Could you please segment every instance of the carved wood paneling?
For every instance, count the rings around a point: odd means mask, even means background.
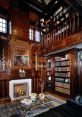
[[[35,13],[30,11],[29,14],[29,20],[33,21],[34,22],[38,22],[39,20],[39,15],[38,15]]]
[[[13,26],[12,32],[12,36],[16,38],[21,40],[28,41],[28,13],[21,10],[21,13],[19,9],[13,8],[12,11],[12,18],[11,16],[12,24],[12,28]]]
[[[48,47],[44,49],[45,53],[49,53],[49,52],[61,49],[66,48],[72,46],[76,44],[82,43],[82,38],[81,40],[82,35],[81,32],[77,32],[79,33],[76,33],[68,37],[63,39],[64,40],[55,41],[57,42],[52,43],[52,47],[48,48],[50,47]]]
[[[10,42],[11,46],[11,54],[12,52],[11,59],[11,68],[14,69],[31,69],[31,45],[27,42],[26,42],[19,40],[13,40]],[[28,56],[28,65],[26,66],[15,66],[14,63],[14,56],[16,56],[17,55],[24,55]]]

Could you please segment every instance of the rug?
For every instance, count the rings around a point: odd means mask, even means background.
[[[13,104],[12,102],[8,104],[0,104],[0,117],[17,117],[15,116],[19,117],[17,116],[22,117],[23,117],[24,113],[24,111],[22,111],[19,107],[19,103],[15,102],[17,103],[14,102]],[[60,99],[49,94],[46,94],[46,98],[47,98],[52,101],[53,101],[53,103],[55,106],[56,107],[65,103],[67,102],[65,101]],[[43,112],[43,110],[40,111]],[[39,111],[39,113],[40,113],[40,112]],[[35,114],[34,113],[34,115],[35,115]]]
[[[54,101],[56,107],[57,106],[67,103],[66,102],[66,101],[62,99],[56,97],[50,94],[46,94],[46,98],[47,98],[52,101]]]
[[[0,104],[0,117],[11,117],[13,115],[20,115],[20,117],[23,117],[21,116],[22,114],[22,113],[18,107],[18,104],[14,102],[15,103],[4,104]]]

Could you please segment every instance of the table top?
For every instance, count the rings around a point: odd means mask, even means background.
[[[20,111],[21,109],[25,117],[33,117],[43,112],[47,111],[52,108],[56,106],[55,105],[54,101],[52,101],[45,97],[44,100],[41,100],[38,98],[37,97],[35,101],[34,99],[30,105],[21,104],[23,103],[19,102],[19,106],[18,106],[20,109]]]

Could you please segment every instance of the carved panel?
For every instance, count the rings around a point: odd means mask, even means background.
[[[52,48],[53,50],[51,51],[56,50],[62,49],[66,47],[73,46],[74,45],[82,42],[81,37],[81,33],[77,33],[73,35],[68,37],[69,38],[66,38],[62,40],[55,42],[52,46],[54,47]]]
[[[26,42],[19,40],[15,40],[11,41],[11,50],[12,56],[11,54],[11,59],[12,63],[11,61],[11,67],[15,69],[30,69],[31,67],[31,62],[30,58],[31,54],[31,45],[28,44],[28,42]],[[19,66],[21,65],[16,65],[16,67],[14,63],[16,55],[17,56],[21,56],[21,57],[25,56],[25,58],[27,55],[28,58],[28,64],[27,65],[23,65]],[[27,59],[26,57],[25,60],[26,59]]]
[[[26,41],[28,40],[28,17],[27,13],[21,10],[21,13],[19,9],[13,8],[12,11],[12,28],[13,26],[12,32],[12,36],[18,39]]]

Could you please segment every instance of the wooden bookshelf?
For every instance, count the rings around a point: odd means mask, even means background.
[[[55,58],[55,91],[65,94],[70,95],[70,76],[71,72],[70,71],[70,59],[69,54],[67,54],[63,57],[58,57],[60,56],[56,57]]]

